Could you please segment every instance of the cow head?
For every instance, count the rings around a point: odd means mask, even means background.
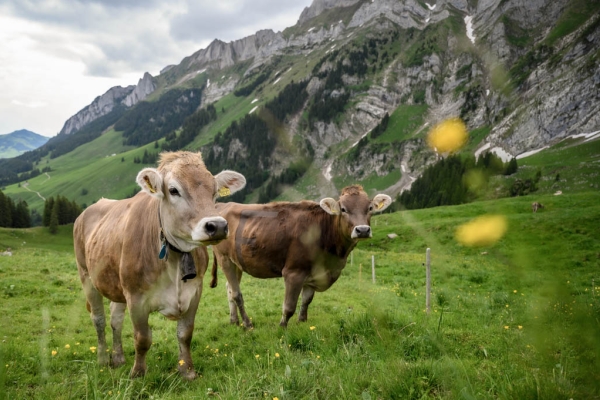
[[[215,201],[218,196],[225,196],[236,192],[244,187],[246,183],[244,176],[236,172],[225,170],[213,177],[204,164],[200,153],[184,152],[162,152],[158,169],[146,168],[138,173],[136,181],[147,194],[160,201],[159,209],[161,225],[167,240],[174,246],[184,252],[189,252],[199,245],[215,243],[226,238],[228,233],[227,221],[218,214],[215,205]]]
[[[320,205],[328,214],[341,216],[341,225],[344,235],[353,239],[359,239],[370,238],[372,234],[370,226],[370,220],[372,213],[383,211],[391,204],[392,200],[390,196],[383,194],[378,194],[371,201],[360,185],[352,185],[343,189],[339,199],[325,198],[321,200]]]

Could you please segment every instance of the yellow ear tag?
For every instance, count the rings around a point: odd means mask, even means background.
[[[146,176],[144,176],[144,179],[147,185],[148,189],[151,193],[156,193],[156,191],[153,187],[148,177]]]
[[[230,195],[231,194],[231,190],[227,187],[223,187],[219,189],[218,193],[220,197],[225,197]]]
[[[382,207],[383,209],[384,203],[385,202],[381,202],[376,205],[377,210],[381,209]]]

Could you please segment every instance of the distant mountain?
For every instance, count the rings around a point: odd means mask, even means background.
[[[50,138],[38,134],[28,130],[22,129],[23,130],[18,130],[8,134],[0,135],[0,158],[12,158],[31,150],[33,150],[45,144]]]

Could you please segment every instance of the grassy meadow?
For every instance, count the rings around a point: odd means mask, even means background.
[[[203,398],[332,399],[466,398],[543,399],[596,398],[600,396],[600,196],[598,190],[557,196],[551,194],[477,202],[466,205],[382,214],[373,218],[374,238],[359,244],[338,282],[326,292],[317,294],[310,308],[307,323],[298,323],[295,317],[286,331],[278,326],[284,289],[282,279],[260,280],[246,276],[242,283],[248,312],[256,327],[250,331],[229,324],[224,275],[219,271],[219,287],[210,290],[206,278],[192,345],[193,357],[199,378],[192,382],[181,381],[177,373],[176,323],[153,313],[153,345],[148,354],[148,375],[135,380],[128,379],[134,353],[131,323],[126,317],[123,336],[127,365],[116,369],[97,366],[95,350],[97,336],[87,313],[72,251],[71,226],[64,226],[55,237],[38,228],[22,230],[0,229],[0,251],[11,246],[13,257],[0,257],[0,399],[150,398],[157,399]],[[457,227],[483,214],[504,215],[509,229],[495,245],[474,248],[458,245],[454,235]],[[432,305],[429,316],[425,311],[425,249],[431,247]],[[536,199],[546,207],[534,214],[529,206]],[[372,283],[371,258],[375,256],[376,282]]]

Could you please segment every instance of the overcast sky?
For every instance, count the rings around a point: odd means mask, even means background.
[[[261,29],[281,30],[296,23],[303,9],[311,4],[311,0],[53,0],[0,0],[0,134],[6,134],[19,129],[27,129],[46,136],[54,136],[61,130],[65,121],[113,86],[136,84],[146,71],[155,76],[167,65],[178,64],[185,57],[206,46],[215,38],[228,42],[250,35]]]

